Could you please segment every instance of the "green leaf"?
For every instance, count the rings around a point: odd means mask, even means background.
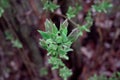
[[[53,50],[56,50],[57,49],[57,45],[53,44],[49,44],[49,48]]]
[[[0,9],[0,18],[4,12],[4,10],[1,6]]]
[[[61,36],[57,36],[55,40],[57,43],[62,43],[62,37]]]
[[[55,34],[59,33],[58,32],[58,30],[55,24],[50,24],[54,27],[52,27],[52,32]]]
[[[37,31],[41,34],[41,35],[43,39],[47,39],[51,38],[51,34],[48,32],[44,32],[40,30]]]
[[[67,46],[69,48],[72,44],[72,42],[73,41],[69,40],[62,45],[65,46],[63,45]]]
[[[51,33],[56,34],[58,33],[58,30],[56,26],[52,21],[46,20],[45,25],[45,29],[46,31]]]
[[[41,39],[39,43],[44,49],[47,49],[48,45],[46,43],[44,39]]]
[[[52,27],[51,22],[47,19],[45,23],[45,28],[46,32],[52,32]]]
[[[54,44],[55,43],[51,38],[46,40],[46,44]]]
[[[62,41],[65,42],[68,40],[67,36],[68,30],[67,29],[68,25],[68,21],[66,19],[60,26],[60,34],[62,38]]]
[[[52,64],[54,66],[58,66],[60,68],[62,66],[64,66],[64,64],[61,59],[55,57],[51,57],[48,61],[48,63]]]
[[[55,50],[50,49],[47,51],[49,51],[47,55],[48,56],[56,56],[57,55]]]
[[[87,31],[85,32],[90,32],[89,28],[85,25],[84,25],[80,27],[79,26],[80,32]],[[81,32],[81,34],[82,34],[82,33]]]
[[[73,49],[69,48],[70,46],[65,45],[61,45],[63,46],[65,51],[68,52],[69,51],[73,51]]]
[[[68,33],[67,26],[68,28],[68,23],[67,18],[60,26],[60,31],[61,35],[64,35],[62,36],[66,35],[67,37],[67,31]]]
[[[69,57],[66,55],[60,55],[60,58],[67,60],[69,60]]]
[[[68,20],[66,19],[61,25],[61,27],[68,27]]]
[[[71,40],[69,41],[73,42],[78,39],[79,35],[80,32],[78,28],[73,29],[72,31],[68,36],[68,40]]]
[[[70,5],[66,14],[68,19],[70,19],[74,17],[75,17],[75,13],[74,8],[73,9]]]
[[[66,54],[66,51],[61,48],[61,49],[58,50],[59,54],[59,55],[63,55]]]
[[[68,80],[66,79],[72,75],[71,69],[70,71],[67,67],[66,67],[64,67],[60,69],[59,72],[60,76],[65,80]]]
[[[22,48],[23,47],[21,43],[17,38],[16,40],[14,40],[12,41],[13,47]]]

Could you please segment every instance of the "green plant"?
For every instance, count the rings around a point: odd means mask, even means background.
[[[8,0],[0,0],[0,18],[4,12],[4,9],[8,7],[9,5],[9,4]]]
[[[107,10],[113,6],[110,2],[104,1],[101,3],[97,3],[91,7],[97,12],[103,12],[107,13]]]
[[[67,56],[67,52],[72,51],[72,49],[70,48],[73,42],[81,35],[82,35],[82,31],[84,30],[88,31],[87,27],[85,26],[78,28],[80,27],[78,27],[74,29],[73,30],[69,35],[67,29],[68,23],[66,19],[60,26],[60,29],[58,30],[55,24],[48,20],[46,20],[45,25],[46,32],[40,31],[42,30],[38,30],[39,34],[40,33],[42,37],[42,39],[40,39],[40,45],[49,52],[48,53],[47,55],[50,56],[49,60],[48,62],[53,65],[52,69],[59,69],[59,73],[61,77],[65,80],[67,80],[68,77],[72,74],[71,70],[68,69],[63,62],[62,59],[68,60],[70,58]]]
[[[89,78],[89,80],[120,80],[120,72],[116,72],[118,73],[112,73],[114,74],[110,77],[109,78],[103,75],[97,76],[96,74],[92,77]]]
[[[42,9],[46,10],[50,10],[48,11],[55,12],[53,11],[59,7],[59,5],[57,5],[50,1],[46,1],[44,5],[44,8]]]
[[[81,9],[82,11],[82,7],[77,4],[76,3],[75,7],[73,7],[69,6],[66,14],[67,18],[70,19],[74,17],[78,14]]]
[[[69,36],[67,36],[67,29],[68,23],[66,19],[60,26],[60,29],[58,30],[55,24],[48,20],[46,20],[45,26],[46,32],[40,31],[42,30],[38,30],[38,31],[41,35],[43,39],[40,40],[40,45],[49,52],[48,53],[47,55],[50,56],[49,60],[48,62],[53,65],[52,69],[59,69],[59,73],[62,78],[64,78],[64,80],[66,80],[72,73],[65,65],[61,59],[65,59],[67,60],[69,59],[67,55],[68,50],[69,51],[73,51],[72,50],[70,47],[72,43],[72,42],[69,38]]]
[[[83,25],[77,24],[73,21],[69,19],[76,17],[75,16],[79,13],[79,11],[83,8],[77,4],[75,5],[77,6],[73,7],[69,6],[65,17],[63,17],[67,19],[61,24],[60,25],[60,29],[58,30],[56,26],[52,21],[46,20],[45,25],[45,32],[40,30],[37,31],[41,34],[42,38],[39,42],[40,42],[41,47],[47,50],[49,58],[48,62],[51,64],[52,64],[52,70],[57,69],[59,72],[60,77],[61,77],[65,80],[67,80],[68,77],[72,75],[72,71],[68,68],[65,65],[62,60],[63,59],[67,60],[70,58],[66,55],[68,54],[67,52],[74,50],[70,48],[73,42],[75,42],[78,38],[78,37],[82,36],[83,32],[84,31],[85,31],[89,32],[90,30],[89,29],[91,25],[92,27],[93,22],[92,13],[92,9],[94,9],[99,12],[105,12],[105,10],[109,7],[103,6],[106,4],[101,3],[99,6],[95,5],[89,10],[85,19],[86,23]],[[60,6],[53,3],[50,1],[46,1],[44,5],[44,9],[47,10],[51,11],[52,12]],[[76,26],[76,29],[75,27],[69,35],[67,29],[68,24],[68,20]],[[100,9],[100,11],[96,10],[99,9]],[[103,77],[100,78],[103,79]],[[97,8],[98,7],[100,8]]]
[[[11,31],[7,31],[5,32],[6,38],[6,39],[11,41],[13,47],[20,48],[22,48],[23,47],[20,41],[19,40],[14,38],[14,36],[9,32]]]

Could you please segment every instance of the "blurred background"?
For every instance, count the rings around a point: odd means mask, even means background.
[[[39,40],[41,37],[39,33],[36,31],[39,29],[44,31],[45,29],[44,23],[47,19],[51,19],[56,25],[59,28],[60,23],[65,19],[62,15],[65,15],[67,11],[69,5],[74,6],[75,3],[79,3],[83,8],[74,19],[73,17],[72,20],[78,24],[83,24],[86,22],[84,21],[87,12],[94,3],[96,1],[104,1],[102,0],[52,0],[52,1],[60,6],[55,12],[50,12],[43,10],[43,2],[46,0],[0,0],[0,5],[1,7],[3,2],[4,4],[4,12],[2,16],[1,18],[0,16],[0,80],[63,80],[57,75],[57,71],[53,71],[51,70],[51,66],[48,62],[47,51],[42,48],[39,44]],[[73,71],[73,75],[67,80],[87,80],[92,76],[95,74],[100,75],[104,75],[108,77],[113,76],[111,75],[115,72],[120,72],[120,0],[106,0],[112,3],[113,7],[107,11],[109,12],[107,13],[97,13],[97,12],[93,14],[93,24],[90,28],[90,32],[84,32],[82,36],[75,42],[73,44],[71,47],[74,51],[70,52],[69,53],[68,55],[70,59],[67,61],[63,60],[67,67],[68,67]],[[69,23],[68,29],[69,33],[76,27],[70,22]]]

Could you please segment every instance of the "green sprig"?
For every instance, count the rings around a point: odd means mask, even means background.
[[[54,12],[55,9],[59,8],[59,5],[57,5],[50,1],[46,1],[44,5],[44,9],[43,7],[44,10],[48,10],[52,12]]]

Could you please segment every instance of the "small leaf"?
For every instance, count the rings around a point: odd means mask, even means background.
[[[67,31],[68,23],[67,18],[60,26],[60,31],[61,35],[64,34],[62,35],[67,35]]]
[[[41,37],[42,35],[43,39],[47,39],[51,38],[51,34],[47,32],[44,32],[40,30],[37,31],[41,34]]]
[[[68,47],[70,47],[72,43],[71,40],[67,40],[69,41],[65,42],[63,46],[66,45]]]
[[[80,32],[78,28],[74,28],[76,29],[73,29],[71,33],[68,35],[68,39],[73,42],[79,37],[79,34]]]
[[[46,32],[52,32],[52,27],[51,22],[47,19],[45,23],[45,28]]]
[[[66,54],[66,51],[61,48],[61,49],[58,50],[59,54],[62,55]]]
[[[51,24],[52,26],[52,30],[53,34],[57,34],[58,32],[58,30],[55,24]]]
[[[84,26],[79,27],[81,33],[83,31],[90,32],[90,31],[86,25],[82,25]]]
[[[44,42],[49,45],[50,44],[54,44],[54,41],[50,38],[51,39],[48,39]]]
[[[62,37],[61,36],[57,36],[55,40],[57,43],[62,43]]]
[[[61,27],[63,25],[66,27],[68,27],[68,20],[67,19],[62,23]]]
[[[66,34],[64,33],[61,34],[62,38],[62,42],[65,43],[68,41],[68,38]]]
[[[39,43],[44,49],[47,49],[48,45],[46,43],[44,39],[41,39]]]
[[[57,49],[57,45],[53,44],[49,44],[49,48],[53,50],[56,50]]]
[[[51,33],[56,34],[58,33],[58,30],[55,24],[51,21],[50,21],[47,19],[45,23],[45,29],[46,31]]]
[[[60,58],[67,60],[69,60],[69,57],[66,55],[60,55]]]
[[[21,43],[17,38],[16,40],[14,40],[12,41],[13,47],[22,48],[23,47]]]

